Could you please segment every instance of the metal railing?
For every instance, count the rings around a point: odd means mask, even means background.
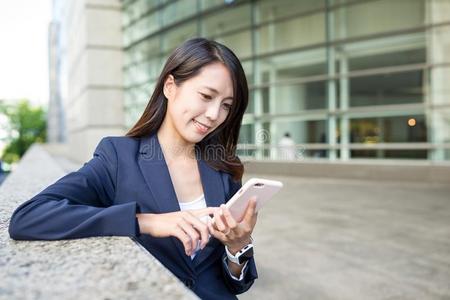
[[[431,156],[430,153],[437,150],[448,152],[446,161],[450,161],[450,143],[361,143],[341,144],[313,143],[308,143],[304,144],[298,144],[291,146],[283,146],[268,144],[238,144],[237,148],[237,152],[240,157],[249,159],[298,160],[317,158],[328,159],[328,151],[347,151],[351,152],[364,150],[369,151],[428,151],[427,156]],[[425,157],[405,157],[411,159],[415,159],[430,160]],[[396,160],[396,157],[391,158]],[[397,158],[402,159],[402,157]]]

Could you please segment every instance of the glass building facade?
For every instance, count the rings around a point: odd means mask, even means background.
[[[239,154],[260,159],[279,159],[277,145],[285,133],[289,132],[297,147],[297,157],[332,160],[365,159],[417,159],[438,161],[450,160],[450,60],[444,53],[450,53],[450,1],[440,0],[277,0],[229,1],[220,0],[130,0],[122,2],[125,58],[124,72],[126,124],[129,128],[135,123],[146,105],[165,60],[173,49],[188,38],[199,36],[217,40],[233,49],[243,64],[250,86],[250,102],[243,121],[240,137]]]

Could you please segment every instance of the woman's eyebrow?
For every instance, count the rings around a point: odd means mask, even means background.
[[[215,89],[211,87],[205,86],[202,87],[205,88],[216,94],[219,94],[219,92]],[[228,99],[233,100],[233,97],[229,96],[230,97],[226,97],[222,100],[224,100]]]

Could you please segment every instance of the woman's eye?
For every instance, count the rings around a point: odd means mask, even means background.
[[[213,98],[211,96],[206,94],[200,93],[200,94],[202,97],[203,98],[207,100],[211,100]]]
[[[224,103],[223,105],[225,110],[229,111],[230,110],[232,105],[227,103]]]

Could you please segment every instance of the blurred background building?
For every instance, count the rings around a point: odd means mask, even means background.
[[[374,159],[407,159],[441,161],[450,159],[450,59],[445,56],[450,50],[450,1],[441,0],[165,0],[53,0],[53,21],[49,28],[50,82],[49,134],[55,142],[67,140],[72,158],[81,161],[89,159],[95,146],[102,136],[124,134],[137,120],[146,105],[163,64],[171,51],[188,38],[202,36],[221,42],[233,49],[242,61],[250,86],[250,102],[243,121],[240,138],[240,155],[263,159],[278,159],[277,145],[287,131],[297,146],[298,158],[321,158],[325,160]]]

